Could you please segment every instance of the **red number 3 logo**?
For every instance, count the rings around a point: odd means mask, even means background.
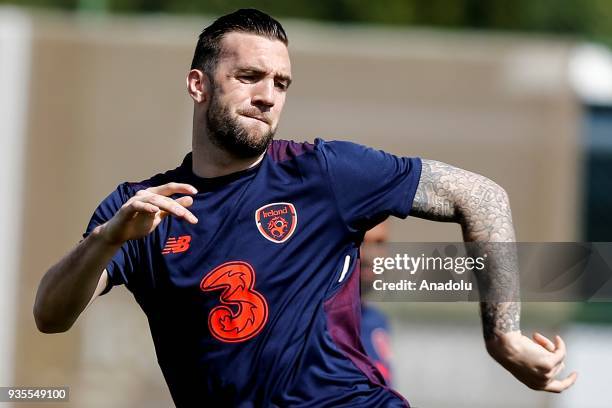
[[[249,263],[238,261],[232,261],[223,264],[210,271],[202,280],[200,286],[202,291],[213,291],[223,289],[220,298],[222,304],[213,308],[210,312],[208,322],[210,331],[216,339],[226,342],[242,342],[255,336],[262,330],[268,319],[268,308],[265,298],[259,293],[253,289],[255,281],[255,271]]]

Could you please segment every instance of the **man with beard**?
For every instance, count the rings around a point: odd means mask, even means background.
[[[125,284],[148,318],[159,362],[176,406],[333,406],[386,407],[407,405],[407,401],[386,386],[383,376],[366,356],[359,340],[359,246],[365,231],[391,215],[405,218],[408,214],[432,220],[461,222],[466,240],[482,242],[515,241],[507,196],[498,185],[481,176],[434,161],[399,157],[347,142],[328,142],[318,139],[314,144],[272,140],[292,78],[285,31],[278,22],[267,15],[251,8],[221,17],[200,34],[186,86],[194,103],[192,151],[179,167],[137,183],[123,183],[96,208],[82,241],[47,272],[40,283],[34,308],[36,323],[42,332],[66,332],[89,303],[115,285]],[[484,335],[488,352],[522,382],[532,388],[560,392],[574,383],[575,375],[559,381],[554,377],[562,370],[566,347],[558,336],[554,343],[539,335],[532,340],[520,334],[518,302],[483,302],[482,311]],[[516,266],[513,254],[491,255],[482,279],[485,295],[514,287]],[[472,195],[486,193],[477,201]]]

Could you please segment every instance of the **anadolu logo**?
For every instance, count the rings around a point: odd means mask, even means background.
[[[292,235],[295,230],[297,223],[297,213],[293,204],[281,202],[282,203],[273,203],[265,205],[256,210],[255,215],[256,224],[261,234],[267,239],[275,243],[282,243],[288,240]]]

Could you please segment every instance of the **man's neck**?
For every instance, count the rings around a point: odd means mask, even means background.
[[[214,145],[208,140],[199,142],[194,141],[192,145],[192,170],[195,175],[199,177],[208,178],[219,177],[247,169],[257,165],[263,159],[265,152],[259,156],[252,158],[238,159],[225,151]]]

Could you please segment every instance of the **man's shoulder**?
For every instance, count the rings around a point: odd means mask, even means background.
[[[191,153],[189,153],[178,167],[158,173],[146,179],[138,181],[127,181],[119,185],[118,189],[123,191],[123,193],[130,196],[135,194],[137,191],[146,189],[152,187],[158,186],[172,182],[184,182],[184,169],[186,165],[186,162],[190,160]]]
[[[140,190],[146,189],[150,187],[159,186],[171,182],[182,182],[183,178],[183,168],[188,157],[186,157],[182,164],[178,167],[155,175],[144,180],[134,182],[130,181],[122,182],[103,199],[99,204],[94,215],[98,220],[98,225],[112,217],[120,207],[132,197]]]
[[[313,142],[298,142],[291,140],[273,140],[270,144],[267,151],[270,158],[275,162],[282,162],[293,159],[306,154],[320,154],[327,155],[331,153],[333,155],[337,154],[344,155],[360,154],[364,150],[374,150],[366,146],[349,141],[339,140],[327,140],[320,138],[315,138]]]
[[[298,142],[290,140],[281,140],[273,140],[270,144],[267,151],[268,156],[275,162],[282,162],[295,159],[300,156],[314,152],[316,147],[318,140],[314,143],[308,142]]]

